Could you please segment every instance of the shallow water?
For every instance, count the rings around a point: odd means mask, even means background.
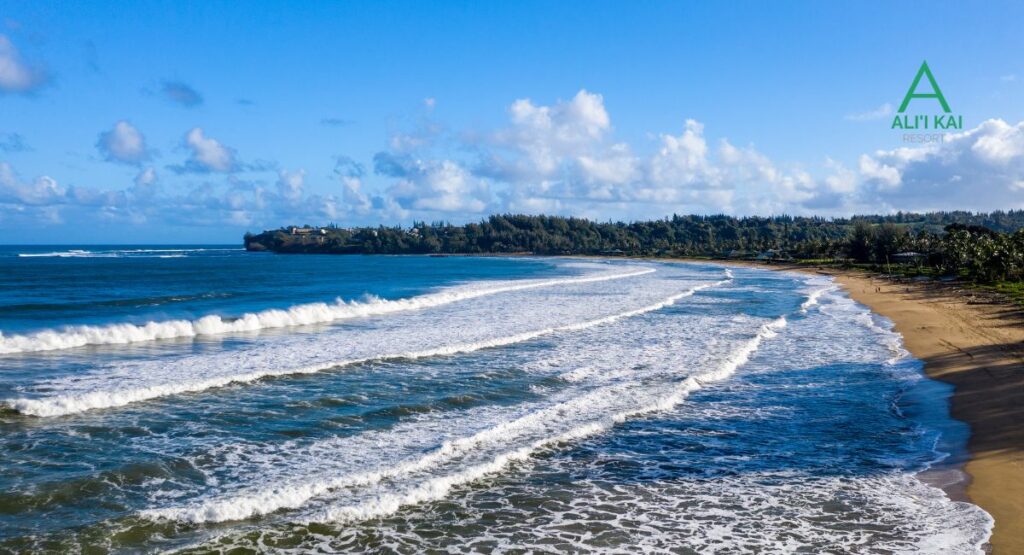
[[[7,410],[0,418],[0,550],[225,551],[238,547],[269,551],[505,551],[656,552],[977,553],[992,529],[989,515],[916,478],[918,472],[962,452],[966,427],[950,419],[942,403],[945,387],[926,379],[887,325],[822,278],[705,265],[533,258],[298,256],[253,254],[222,248],[59,247],[0,251],[0,398]]]

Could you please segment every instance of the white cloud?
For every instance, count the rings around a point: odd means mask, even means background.
[[[316,193],[305,169],[291,171],[242,163],[231,149],[194,127],[183,140],[191,155],[185,165],[171,168],[190,175],[177,177],[173,187],[158,186],[155,169],[142,166],[131,187],[107,190],[62,184],[48,174],[23,181],[8,163],[0,163],[0,219],[37,227],[52,221],[86,222],[101,219],[129,222],[159,221],[178,226],[243,226],[255,229],[295,223],[338,221],[346,225],[406,222],[413,218],[465,221],[498,211],[559,214],[618,220],[659,218],[673,213],[792,214],[844,215],[902,210],[997,209],[1024,208],[1024,126],[991,119],[970,130],[948,135],[943,143],[872,151],[846,163],[829,159],[813,168],[778,162],[762,151],[712,134],[698,120],[686,120],[681,129],[652,136],[652,143],[638,146],[614,141],[612,123],[601,96],[582,90],[570,100],[544,105],[521,99],[511,104],[508,123],[499,130],[459,136],[449,142],[402,143],[373,157],[375,176],[366,179],[363,165],[346,157],[336,157],[329,193]],[[121,122],[101,138],[101,150],[120,161],[139,161],[146,148],[142,135],[127,123]]]
[[[896,168],[868,155],[862,155],[859,160],[859,170],[862,177],[867,180],[876,182],[883,187],[891,188],[898,186],[901,182],[901,176],[900,171]],[[850,185],[841,187],[841,192],[851,192],[856,186],[856,182],[850,178]]]
[[[1024,208],[1024,194],[1018,185],[1024,173],[1024,122],[1012,125],[998,119],[990,119],[970,130],[948,135],[943,143],[913,148],[901,148],[862,156],[860,191],[863,201],[896,210],[949,210],[953,209],[985,211]]]
[[[149,186],[156,182],[157,178],[157,175],[153,167],[147,167],[139,172],[134,179],[135,186],[145,187]]]
[[[267,228],[294,222],[320,222],[348,215],[351,211],[335,195],[294,194],[305,172],[284,172],[280,177],[277,189],[262,183],[242,181],[232,175],[218,181],[205,181],[183,189],[162,190],[151,186],[156,180],[156,173],[151,167],[143,170],[134,178],[134,186],[121,189],[100,189],[62,185],[52,177],[40,176],[30,181],[21,180],[9,163],[0,162],[0,220],[6,225],[16,225],[23,229],[67,223],[78,226],[109,222],[138,225],[150,222],[162,225],[193,227],[241,227],[262,226]]]
[[[586,156],[593,152],[594,146],[601,143],[610,128],[610,119],[604,107],[602,96],[581,89],[570,101],[561,101],[551,106],[538,106],[528,99],[517,99],[508,110],[512,126],[496,133],[488,144],[490,156],[484,163],[484,170],[487,174],[511,180],[549,178],[567,170],[565,162],[580,156]]]
[[[362,183],[360,178],[349,175],[341,175],[340,179],[342,186],[342,198],[346,204],[358,213],[365,214],[371,210],[373,206],[371,201],[367,195],[362,192]]]
[[[893,106],[889,103],[885,103],[874,109],[862,112],[847,114],[844,118],[850,121],[869,121],[882,119],[893,114]]]
[[[637,180],[641,174],[639,160],[632,154],[628,145],[623,143],[614,145],[601,155],[579,155],[576,160],[579,167],[579,174],[584,181],[592,184],[601,183],[617,185],[623,185]]]
[[[300,200],[303,195],[303,188],[306,171],[301,169],[294,172],[289,172],[283,169],[279,173],[279,178],[277,182],[278,193],[285,199],[292,202]]]
[[[818,183],[803,170],[783,171],[765,155],[751,146],[740,148],[723,139],[714,153],[704,135],[704,126],[696,120],[687,120],[681,134],[660,134],[656,151],[647,156],[637,155],[628,144],[610,142],[611,121],[600,95],[581,90],[569,101],[561,101],[547,107],[526,99],[516,100],[509,109],[510,126],[485,136],[490,139],[463,144],[465,149],[478,155],[478,163],[469,166],[445,157],[444,163],[430,160],[430,152],[404,149],[378,153],[375,158],[375,173],[401,180],[388,191],[408,210],[472,211],[477,208],[586,215],[601,218],[659,217],[672,212],[737,212],[789,211],[826,193],[835,195],[828,187],[850,189],[856,182],[845,175],[831,179],[831,185]],[[457,195],[466,193],[457,189],[441,190],[424,178],[428,168],[450,167],[473,168],[452,182],[467,183],[473,176],[492,179],[490,189],[499,203],[487,202],[484,195],[475,195],[468,206],[461,206]]]
[[[686,120],[685,129],[682,135],[676,136],[665,134],[660,135],[661,146],[649,164],[649,183],[657,185],[711,187],[718,186],[718,172],[708,159],[708,147],[703,135],[704,126],[695,120]]]
[[[33,205],[60,204],[66,201],[68,192],[66,188],[58,184],[56,180],[48,176],[40,176],[30,182],[22,182],[11,165],[5,162],[0,162],[0,202],[12,202]]]
[[[521,99],[514,102],[510,108],[512,123],[522,132],[518,137],[526,139],[526,144],[541,142],[566,145],[581,144],[598,139],[610,128],[610,119],[604,107],[602,96],[581,89],[569,102],[560,102],[551,107],[534,105],[529,99]]]
[[[978,135],[971,147],[972,151],[982,158],[997,164],[1007,164],[1024,156],[1024,127],[1020,124],[1012,126],[1001,120],[988,120],[974,132]]]
[[[44,69],[28,65],[23,61],[19,52],[6,36],[0,34],[0,92],[29,94],[37,90],[47,82],[48,77]]]
[[[101,154],[109,161],[137,164],[150,157],[144,137],[139,130],[126,121],[122,120],[116,123],[113,128],[100,134],[96,145]]]
[[[187,167],[193,170],[200,171],[229,172],[236,168],[235,156],[232,150],[214,139],[206,136],[202,128],[196,127],[189,131],[185,138],[185,145],[192,152]]]
[[[652,218],[672,212],[718,212],[765,215],[779,213],[841,215],[892,210],[942,210],[959,209],[990,210],[1022,207],[1021,183],[1024,175],[1024,122],[1013,126],[1000,120],[988,120],[972,130],[948,136],[946,143],[899,148],[860,156],[854,169],[828,159],[816,177],[802,168],[784,169],[754,147],[738,147],[722,138],[715,153],[708,145],[703,124],[688,119],[682,134],[660,134],[657,150],[647,157],[636,155],[627,144],[607,145],[611,124],[600,97],[582,90],[576,98],[578,110],[569,109],[573,103],[558,103],[547,108],[520,99],[510,109],[512,127],[497,133],[498,142],[480,150],[480,174],[495,177],[497,186],[510,189],[499,194],[508,209],[598,214],[600,218],[619,218],[631,213]],[[892,106],[884,105],[870,114],[877,118],[892,111]]]
[[[410,164],[404,177],[390,187],[387,191],[402,208],[430,212],[445,212],[482,213],[488,207],[490,192],[486,181],[477,177],[455,162],[448,160],[436,162],[424,162],[416,160]]]

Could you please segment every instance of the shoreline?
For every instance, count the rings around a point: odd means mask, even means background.
[[[806,273],[831,277],[857,302],[893,322],[895,331],[902,336],[905,349],[922,362],[926,376],[954,387],[949,402],[951,416],[970,427],[966,459],[962,464],[954,461],[931,476],[925,470],[920,479],[945,490],[954,501],[965,498],[988,512],[995,520],[989,546],[996,555],[1024,553],[1024,310],[967,293],[952,284],[903,280],[899,282],[852,270],[742,261],[674,259],[680,261]],[[935,483],[943,472],[955,471],[959,466],[969,479],[958,484]]]

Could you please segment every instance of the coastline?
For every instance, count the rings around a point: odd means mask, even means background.
[[[905,281],[899,283],[856,271],[782,264],[730,261],[686,260],[685,261],[799,272],[830,276],[847,291],[851,298],[892,321],[896,331],[902,335],[905,349],[924,363],[926,376],[952,385],[954,389],[950,402],[951,416],[969,425],[968,458],[962,469],[970,477],[965,489],[966,497],[996,519],[989,545],[995,555],[1024,553],[1024,312],[1019,308],[966,294],[951,284]],[[961,496],[960,487],[947,492],[954,498]]]

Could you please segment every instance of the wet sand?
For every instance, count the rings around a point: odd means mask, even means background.
[[[993,297],[965,290],[951,283],[903,281],[897,282],[860,272],[802,266],[750,263],[741,265],[769,269],[808,272],[833,276],[849,293],[852,298],[891,320],[904,339],[905,347],[924,363],[926,373],[931,377],[952,384],[955,388],[951,403],[952,416],[968,424],[972,430],[968,445],[970,455],[964,469],[971,478],[966,488],[967,497],[991,514],[996,521],[990,544],[997,555],[1024,554],[1024,310]]]

